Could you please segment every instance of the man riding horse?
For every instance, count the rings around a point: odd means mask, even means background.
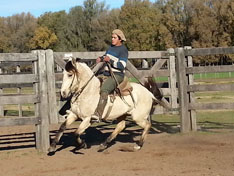
[[[128,56],[128,51],[126,47],[123,43],[126,39],[123,32],[118,29],[116,29],[112,31],[112,43],[111,45],[108,49],[103,57],[99,57],[96,61],[97,63],[102,62],[106,62],[105,65],[103,74],[106,78],[102,84],[100,91],[100,99],[97,107],[92,117],[93,118],[97,120],[101,120],[103,113],[105,107],[107,103],[108,95],[114,91],[118,85],[120,83],[124,80],[124,76],[126,64],[127,64]],[[112,72],[113,70],[113,74],[112,76]]]

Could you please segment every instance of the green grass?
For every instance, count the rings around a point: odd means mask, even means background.
[[[217,79],[222,78],[220,79],[227,78],[234,78],[234,72],[222,72],[220,73],[208,73],[198,74],[194,74],[194,78],[195,80],[198,79]]]
[[[226,79],[234,78],[234,72],[223,72],[221,73],[206,73],[198,74],[194,74],[194,77],[195,81],[198,80],[196,81],[200,80],[215,79],[220,80],[218,79],[223,79],[228,78]],[[168,82],[168,77],[166,76],[160,76],[162,77],[157,77],[155,78],[156,82]],[[139,82],[134,78],[130,78],[129,80],[133,82]]]
[[[234,130],[234,111],[212,111],[214,112],[208,111],[199,111],[201,112],[197,112],[197,121],[198,129],[203,131],[216,130],[221,130],[219,129],[226,130]],[[168,132],[174,133],[179,131],[180,120],[180,116],[178,115],[163,114],[161,115],[153,115],[152,120],[152,124],[153,128],[156,128],[160,130],[162,129]]]
[[[9,116],[17,116],[15,117],[19,116],[19,111],[17,110],[4,110],[4,114],[6,117]],[[34,114],[35,116],[34,111],[22,111],[22,116],[27,117],[34,116]]]
[[[197,92],[195,93],[196,101],[199,103],[230,103],[234,102],[234,91],[228,91],[222,92],[215,91],[211,92]]]

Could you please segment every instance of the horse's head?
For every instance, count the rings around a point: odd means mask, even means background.
[[[65,68],[63,72],[63,80],[61,88],[61,95],[63,98],[67,98],[73,93],[76,91],[76,88],[78,84],[78,75],[79,73],[77,67],[77,60],[74,58],[70,58],[67,63],[66,62]]]

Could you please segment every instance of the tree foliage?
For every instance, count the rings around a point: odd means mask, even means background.
[[[39,27],[35,30],[35,31],[34,35],[29,42],[28,46],[32,49],[48,49],[55,44],[57,40],[57,36],[51,31],[46,27],[41,27],[43,26]]]
[[[42,48],[40,49],[50,48],[56,51],[101,51],[107,48],[111,41],[111,31],[116,28],[122,29],[126,36],[127,40],[126,44],[129,50],[164,50],[170,47],[178,47],[191,46],[195,48],[208,47],[225,47],[234,45],[234,0],[158,0],[153,3],[148,0],[125,0],[124,5],[119,9],[108,9],[104,2],[99,2],[96,0],[85,0],[83,6],[76,6],[70,9],[68,13],[66,11],[52,12],[47,12],[36,18],[29,13],[17,14],[6,18],[0,17],[0,52],[27,52],[35,48]],[[225,56],[195,58],[195,62],[200,63],[232,62],[234,60],[232,55],[223,55]]]

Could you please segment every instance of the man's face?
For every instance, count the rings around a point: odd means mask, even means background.
[[[122,44],[120,39],[119,39],[118,35],[114,34],[112,34],[112,45],[119,46]]]

